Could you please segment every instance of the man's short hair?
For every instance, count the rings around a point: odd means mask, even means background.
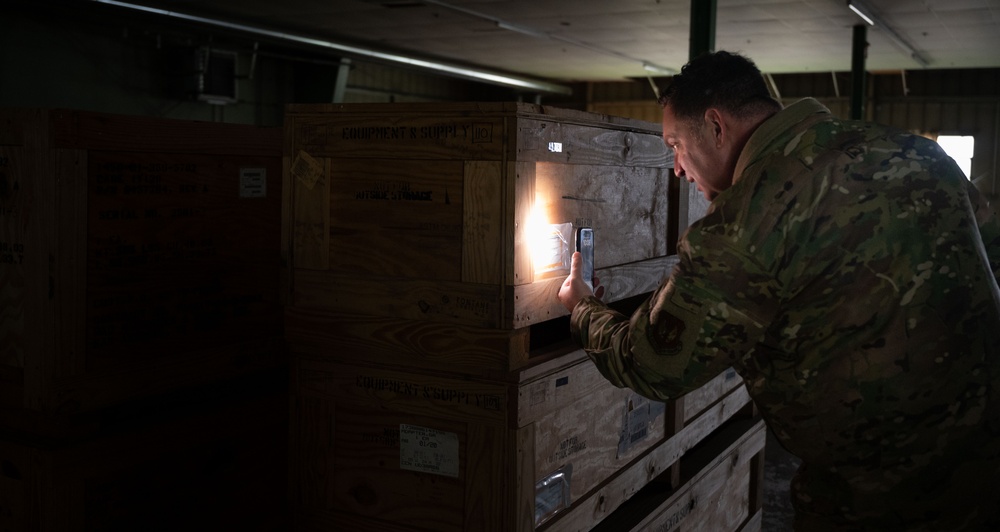
[[[673,77],[670,84],[659,99],[661,106],[670,106],[675,116],[685,120],[696,119],[711,107],[722,109],[739,118],[745,118],[763,112],[774,112],[781,109],[781,105],[772,98],[761,72],[751,60],[737,53],[718,51],[701,54],[684,66],[679,74]]]

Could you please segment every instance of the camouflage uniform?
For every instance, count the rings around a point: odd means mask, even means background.
[[[669,278],[629,319],[588,297],[572,313],[572,330],[607,379],[656,399],[673,398],[698,387],[731,365],[743,376],[753,399],[781,443],[804,462],[791,486],[799,530],[975,530],[1000,501],[1000,271],[1000,225],[974,187],[935,143],[918,136],[866,123],[838,120],[816,101],[807,98],[777,113],[754,133],[737,163],[735,185],[715,198],[705,217],[691,226],[679,246],[680,263]]]

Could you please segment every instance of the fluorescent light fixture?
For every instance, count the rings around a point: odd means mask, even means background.
[[[855,2],[848,2],[848,7],[855,13],[871,26],[875,26],[874,20],[865,12],[863,8],[859,7]]]
[[[906,41],[890,26],[880,18],[861,0],[847,0],[847,4],[850,9],[869,24],[880,30],[915,61],[923,67],[927,67],[930,64]]]
[[[535,29],[517,25],[502,21],[497,21],[496,26],[502,29],[515,32],[526,35],[543,39],[547,39],[551,37],[546,33]]]
[[[649,72],[664,75],[672,75],[677,74],[677,70],[666,67],[661,66],[651,63],[647,61],[643,61],[642,64],[643,69]]]
[[[397,63],[477,81],[541,92],[565,95],[572,95],[572,89],[567,86],[462,66],[404,56],[351,45],[235,23],[173,11],[113,0],[91,0],[100,3],[125,8],[238,31],[260,36],[324,48],[350,55]]]

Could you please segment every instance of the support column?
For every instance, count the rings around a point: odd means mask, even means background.
[[[352,60],[346,58],[342,58],[338,67],[334,85],[332,103],[343,103]]]
[[[691,0],[690,38],[689,49],[689,60],[694,58],[703,53],[715,50],[715,41],[717,0]]]
[[[668,183],[668,198],[671,211],[678,213],[668,219],[668,250],[669,254],[675,254],[680,236],[689,225],[691,201],[703,202],[703,198],[693,190],[692,186],[683,180],[676,177],[671,160],[671,166]],[[689,60],[707,52],[715,51],[715,44],[717,0],[691,0],[690,4],[691,8],[689,38]]]
[[[852,81],[851,104],[850,119],[859,120],[864,118],[865,88],[866,84],[865,77],[865,64],[868,46],[866,36],[867,26],[860,24],[853,26],[852,59]]]

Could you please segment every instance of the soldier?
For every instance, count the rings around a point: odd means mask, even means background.
[[[571,329],[607,380],[661,401],[676,397],[697,388],[732,365],[739,372],[767,424],[784,447],[803,461],[791,485],[796,530],[995,530],[1000,477],[1000,225],[977,190],[933,140],[874,124],[839,120],[812,98],[784,107],[772,99],[754,62],[738,54],[715,52],[690,61],[662,96],[664,141],[674,150],[676,174],[695,184],[712,203],[705,217],[691,226],[679,243],[679,263],[668,278],[629,319],[604,305],[581,280],[578,257],[558,295],[571,314]]]

